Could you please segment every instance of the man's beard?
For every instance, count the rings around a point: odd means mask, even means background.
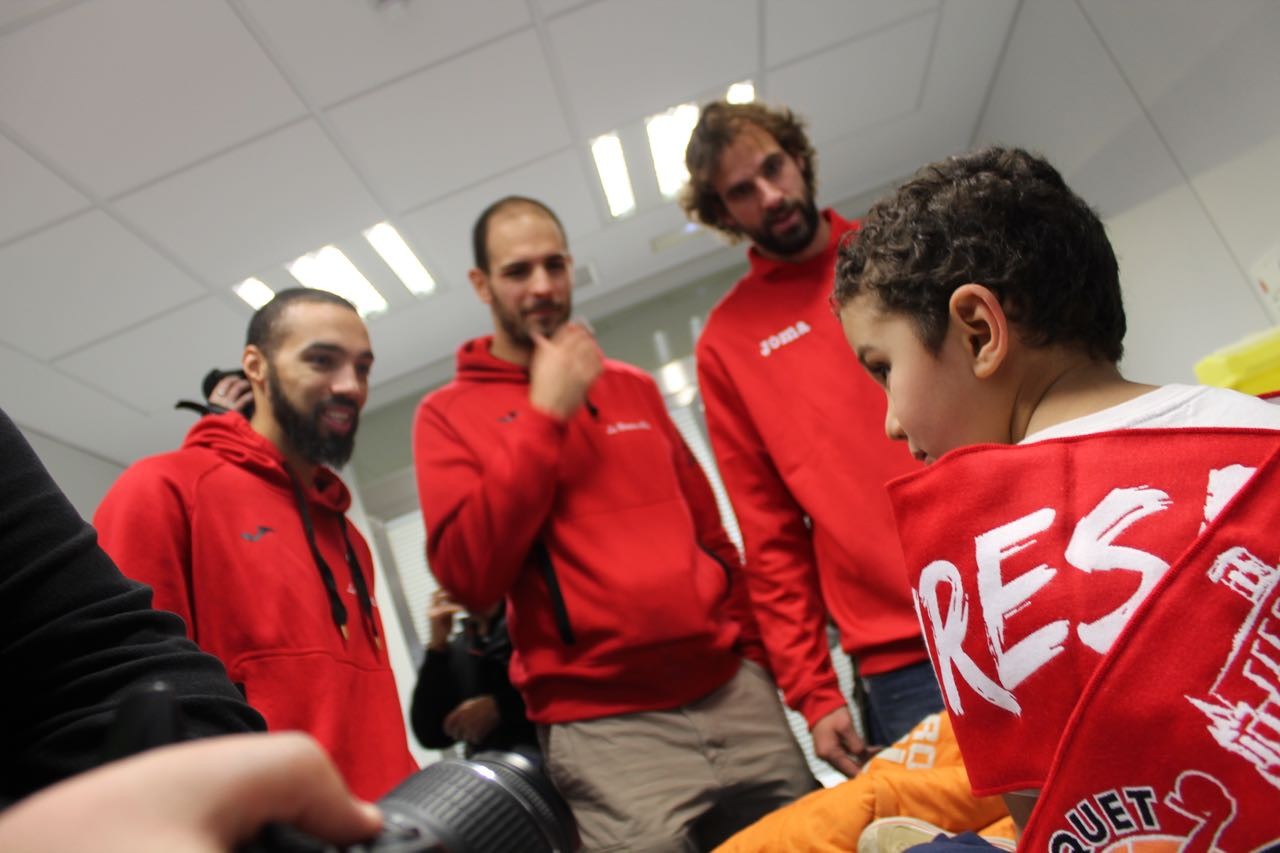
[[[287,398],[280,386],[272,366],[268,364],[267,375],[267,386],[273,415],[292,450],[309,462],[315,464],[326,464],[339,469],[351,458],[358,426],[359,408],[354,402],[340,397],[333,397],[318,404],[308,416],[294,407]],[[337,404],[349,405],[351,410],[351,430],[344,435],[326,434],[322,426],[321,418],[324,408]]]
[[[519,347],[531,349],[533,345],[531,327],[544,337],[551,337],[569,318],[571,311],[571,302],[567,299],[562,303],[551,300],[540,301],[524,311],[509,311],[498,300],[495,295],[491,303],[494,315],[507,337]],[[533,315],[532,311],[545,311],[549,309],[555,312],[538,316]]]
[[[756,245],[771,254],[780,257],[788,257],[802,252],[809,247],[819,227],[819,213],[813,200],[808,199],[803,201],[790,202],[785,206],[772,212],[758,232],[747,234]],[[780,235],[768,229],[773,221],[784,219],[797,209],[801,214],[799,223],[788,232]]]

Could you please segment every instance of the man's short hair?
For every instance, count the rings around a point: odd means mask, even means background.
[[[358,313],[354,305],[346,299],[331,292],[313,288],[300,287],[282,290],[276,293],[272,299],[257,310],[251,319],[246,333],[246,346],[253,345],[270,357],[279,345],[281,336],[280,318],[288,306],[295,303],[321,303],[338,305]]]
[[[535,199],[517,195],[509,195],[494,202],[484,209],[475,222],[472,231],[472,244],[475,267],[488,274],[489,270],[489,258],[487,242],[489,223],[494,216],[509,207],[524,206],[533,208],[543,213],[555,223],[567,248],[568,242],[565,230],[557,215],[545,204]]]
[[[1126,324],[1116,257],[1098,215],[1068,187],[1059,172],[1044,159],[1019,148],[987,147],[925,166],[899,188],[873,205],[858,231],[843,240],[836,267],[834,302],[841,308],[861,293],[875,294],[883,309],[911,317],[923,344],[937,354],[947,331],[951,293],[965,283],[978,283],[994,291],[1022,340],[1033,346],[1064,345],[1080,348],[1092,357],[1118,362],[1122,354]]]
[[[755,102],[736,104],[716,100],[704,106],[687,146],[685,159],[690,179],[679,195],[679,204],[689,217],[736,239],[745,234],[740,228],[725,222],[726,208],[713,183],[722,153],[734,141],[747,125],[752,125],[771,135],[785,152],[799,162],[809,198],[814,198],[816,191],[816,156],[804,129],[804,122],[786,107],[772,108]]]

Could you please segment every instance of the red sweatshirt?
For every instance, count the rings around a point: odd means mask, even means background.
[[[372,559],[364,538],[343,518],[351,497],[338,477],[323,467],[305,494],[316,546],[335,578],[335,595],[348,615],[344,639],[310,547],[281,453],[238,413],[204,417],[192,428],[180,450],[144,459],[127,469],[105,497],[94,518],[102,546],[126,575],[152,586],[155,606],[183,616],[190,637],[204,650],[217,656],[272,730],[303,730],[326,746],[352,789],[363,798],[377,798],[417,768],[408,750],[402,712],[386,652],[372,641],[383,631],[375,608],[363,617],[348,557],[348,543],[370,592],[373,581]]]
[[[832,230],[826,251],[804,263],[773,261],[751,249],[749,272],[712,312],[697,346],[698,375],[713,450],[744,538],[749,586],[773,670],[789,704],[812,724],[845,703],[829,656],[825,628],[828,612],[839,630],[843,648],[856,658],[864,674],[879,674],[927,659],[884,486],[889,479],[919,469],[904,445],[884,436],[885,396],[857,362],[830,307],[835,254],[841,237],[857,226],[825,210]]]
[[[679,706],[713,691],[732,678],[740,663],[736,649],[763,661],[740,573],[740,556],[724,532],[709,484],[669,418],[655,383],[640,370],[610,360],[589,392],[589,403],[564,423],[530,407],[528,371],[490,355],[490,337],[465,343],[459,350],[456,380],[422,400],[414,422],[414,453],[432,573],[465,605],[480,609],[506,596],[512,645],[511,680],[523,692],[531,721],[547,724]]]

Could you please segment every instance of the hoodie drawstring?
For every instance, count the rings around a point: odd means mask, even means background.
[[[346,550],[346,558],[355,588],[365,629],[375,648],[380,649],[381,645],[376,622],[373,615],[371,598],[366,581],[348,534],[348,522],[344,515],[340,515],[341,528]]]
[[[333,621],[345,642],[348,638],[347,624],[348,618],[347,610],[339,595],[333,573],[320,551],[315,539],[313,524],[303,489],[297,479],[290,472],[289,477],[309,548],[324,585],[329,602]],[[347,555],[347,561],[362,612],[362,622],[376,648],[381,648],[372,618],[372,608],[366,583],[347,533],[345,516],[339,514]]]

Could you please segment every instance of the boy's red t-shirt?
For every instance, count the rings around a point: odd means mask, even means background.
[[[898,479],[889,485],[917,610],[976,795],[1042,788],[1065,727],[1084,690],[1133,614],[1280,441],[1271,429],[1127,429],[1018,446],[975,446],[953,452],[921,472]]]

